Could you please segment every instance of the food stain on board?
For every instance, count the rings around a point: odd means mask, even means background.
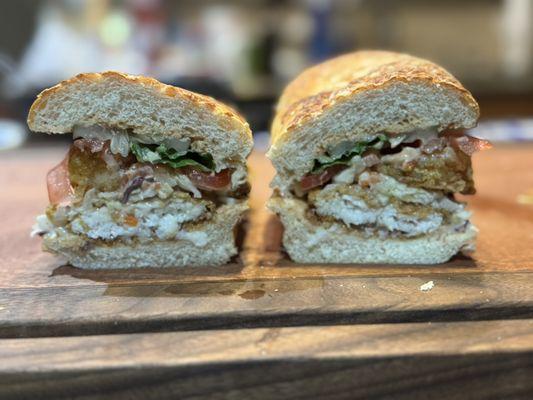
[[[247,300],[257,300],[265,297],[270,298],[280,294],[297,291],[320,288],[324,286],[324,279],[321,278],[317,279],[297,279],[288,281],[284,280],[268,280],[263,281],[247,280],[241,280],[226,282],[197,282],[183,283],[170,285],[164,289],[164,293],[169,296],[182,297],[208,297],[237,296],[242,299]]]
[[[216,271],[205,269],[203,273],[197,268],[192,275],[181,269],[173,270],[135,270],[123,271],[117,270],[97,271],[80,269],[70,266],[64,266],[57,268],[53,271],[52,276],[66,275],[80,279],[84,279],[107,284],[103,295],[114,297],[130,297],[147,298],[170,297],[188,298],[209,297],[229,297],[233,296],[245,300],[255,300],[272,298],[280,294],[311,289],[316,289],[324,286],[324,278],[320,277],[292,279],[287,280],[279,277],[240,277],[238,267],[229,266],[221,267]]]
[[[266,292],[263,290],[259,289],[255,289],[253,290],[247,290],[243,292],[238,294],[238,296],[244,299],[249,300],[254,300],[260,298],[264,296]]]

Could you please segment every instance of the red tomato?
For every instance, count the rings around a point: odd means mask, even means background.
[[[328,182],[336,175],[341,171],[347,167],[343,165],[334,165],[327,168],[322,172],[317,174],[309,174],[303,177],[300,182],[300,187],[303,192],[308,191],[316,187],[318,187]]]
[[[226,188],[230,185],[231,180],[231,176],[232,170],[228,169],[223,170],[218,173],[213,173],[203,172],[193,168],[189,167],[184,169],[184,171],[195,187],[202,190],[213,191],[222,190]]]
[[[68,168],[69,153],[68,152],[63,161],[48,172],[47,177],[47,185],[49,200],[51,204],[56,205],[62,203],[68,203],[72,199],[73,193],[69,177]]]
[[[451,138],[453,145],[461,150],[461,151],[469,156],[472,156],[474,152],[492,148],[492,144],[487,140],[477,138],[466,135],[458,137],[453,137]]]
[[[448,138],[452,146],[460,150],[464,153],[470,156],[477,151],[479,151],[492,148],[492,144],[487,140],[474,137],[467,135],[462,131],[458,131],[448,130],[443,133],[443,136]]]

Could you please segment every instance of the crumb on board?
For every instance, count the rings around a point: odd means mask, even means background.
[[[517,196],[517,202],[520,204],[529,205],[533,205],[533,189],[530,189],[524,193]]]
[[[420,286],[419,290],[425,292],[430,291],[435,285],[433,280],[432,280],[425,283]]]

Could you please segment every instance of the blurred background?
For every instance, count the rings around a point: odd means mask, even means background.
[[[533,43],[533,0],[457,0],[435,1],[411,0],[183,0],[179,1],[161,0],[18,0],[2,2],[0,17],[0,147],[13,147],[28,141],[43,140],[43,135],[27,135],[25,121],[28,109],[39,91],[77,73],[113,69],[135,74],[146,74],[168,83],[213,96],[236,106],[247,118],[255,132],[268,130],[275,102],[285,84],[304,68],[332,56],[357,49],[392,49],[431,59],[451,71],[479,100],[482,111],[482,123],[478,131],[494,140],[526,140],[533,136]]]

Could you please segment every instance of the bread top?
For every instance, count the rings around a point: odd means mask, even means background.
[[[75,126],[90,126],[97,125],[126,130],[132,133],[150,138],[156,143],[169,138],[189,138],[197,142],[195,150],[209,152],[215,159],[246,159],[253,145],[252,134],[248,124],[238,113],[226,105],[212,98],[180,88],[164,84],[152,78],[140,76],[135,76],[113,71],[100,73],[82,73],[41,92],[31,107],[27,120],[29,128],[33,131],[55,134],[71,133]]]
[[[471,109],[471,118],[465,128],[473,127],[479,117],[479,106],[468,90],[464,88],[458,80],[443,68],[427,60],[400,53],[384,51],[358,51],[334,58],[307,69],[290,82],[284,90],[277,105],[271,140],[273,144],[289,139],[291,132],[301,127],[337,104],[363,92],[383,88],[398,82],[412,83],[417,82],[438,87],[443,86],[456,92],[465,106]]]
[[[277,175],[274,187],[287,186],[310,171],[316,158],[324,153],[326,149],[343,141],[355,142],[368,140],[379,133],[394,136],[398,134],[431,128],[437,130],[470,128],[475,126],[479,117],[479,107],[470,93],[449,72],[429,61],[404,54],[382,51],[359,51],[335,58],[310,68],[302,73],[286,87],[278,103],[271,131],[271,147],[268,154],[276,169]]]

